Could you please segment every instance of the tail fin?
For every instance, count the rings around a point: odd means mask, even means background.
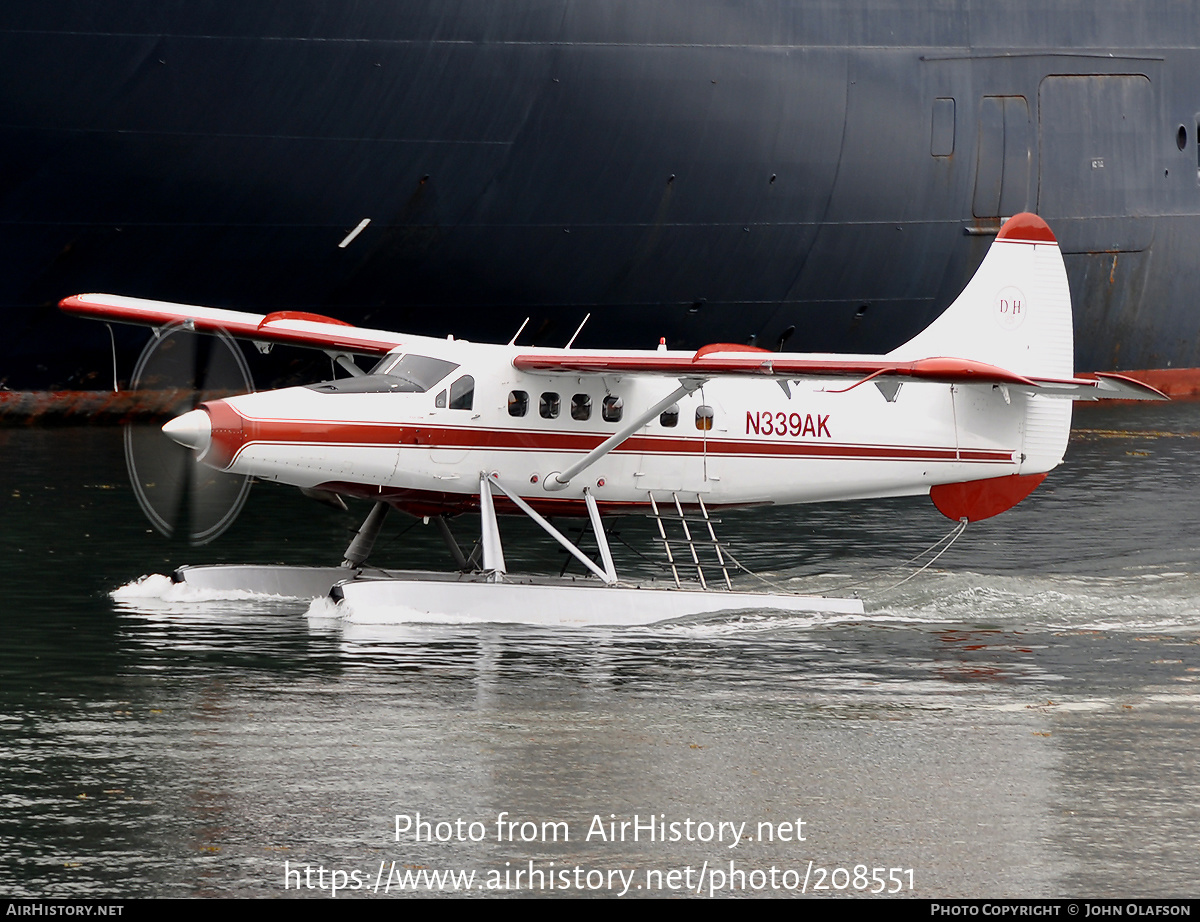
[[[974,359],[1023,375],[1071,378],[1074,365],[1071,299],[1062,257],[1056,240],[1047,224],[1037,215],[1022,212],[1006,221],[973,278],[951,306],[920,334],[891,352],[888,357],[909,360],[939,356]]]
[[[952,305],[920,334],[890,353],[889,357],[907,360],[938,356],[974,359],[1029,377],[1072,378],[1074,365],[1071,299],[1063,261],[1057,242],[1047,224],[1038,216],[1022,212],[1006,221],[973,278]],[[1011,409],[1020,411],[1021,461],[1016,475],[993,480],[938,486],[931,493],[938,508],[951,517],[986,518],[1016,504],[1062,461],[1070,431],[1072,400],[1013,392]]]

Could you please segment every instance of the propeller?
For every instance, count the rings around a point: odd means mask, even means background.
[[[195,546],[213,541],[233,523],[246,501],[250,485],[249,476],[228,474],[213,469],[196,460],[201,454],[155,427],[127,425],[124,432],[126,463],[136,498],[155,529],[169,537],[179,532],[186,535]],[[241,349],[226,333],[198,334],[185,322],[158,329],[140,356],[131,379],[131,388],[176,392],[175,406],[192,410],[204,399],[254,391],[250,370]]]

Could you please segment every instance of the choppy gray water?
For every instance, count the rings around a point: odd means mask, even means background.
[[[866,618],[788,618],[752,613],[637,629],[550,630],[512,627],[358,626],[305,615],[306,605],[275,600],[116,604],[107,593],[134,578],[191,561],[327,563],[339,556],[357,523],[281,488],[259,484],[236,527],[211,547],[192,549],[149,533],[126,482],[118,429],[1,430],[0,549],[5,640],[0,652],[0,886],[10,896],[318,895],[399,892],[404,872],[475,871],[471,893],[530,893],[513,873],[534,868],[545,894],[618,894],[628,872],[629,896],[687,891],[788,895],[804,874],[816,895],[869,893],[873,868],[901,869],[902,892],[923,896],[1193,896],[1200,849],[1197,682],[1200,678],[1200,407],[1081,409],[1066,464],[1016,510],[971,528],[930,571],[889,590],[909,569],[890,570],[950,529],[926,499],[723,514],[720,530],[746,564],[776,581],[817,589],[860,583]],[[378,555],[389,566],[440,565],[443,552],[434,534],[396,518]],[[508,542],[520,565],[557,568],[560,556],[533,538]],[[677,824],[675,841],[605,826],[634,817]],[[650,524],[630,519],[621,537],[651,557]],[[396,831],[396,815],[433,822],[425,839]],[[648,566],[624,549],[626,567]]]

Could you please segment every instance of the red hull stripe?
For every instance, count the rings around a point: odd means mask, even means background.
[[[1172,368],[1170,369],[1149,369],[1124,371],[1115,377],[1128,378],[1142,383],[1156,389],[1161,393],[1171,398],[1200,398],[1200,368]]]

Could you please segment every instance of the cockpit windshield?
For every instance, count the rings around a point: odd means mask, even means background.
[[[415,354],[392,355],[384,357],[369,374],[384,374],[405,379],[415,385],[420,392],[425,392],[459,367],[456,363]]]
[[[379,361],[369,374],[310,385],[312,389],[327,392],[356,393],[395,392],[424,393],[460,366],[455,363],[430,357],[413,354],[398,355],[390,354]]]

